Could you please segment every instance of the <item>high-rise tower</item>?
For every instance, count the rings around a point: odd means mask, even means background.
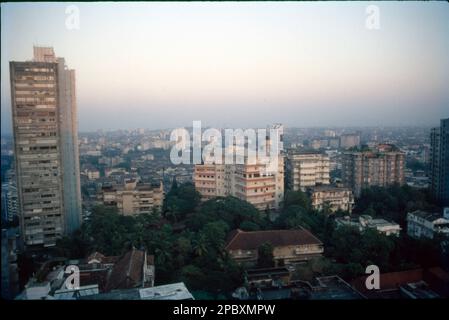
[[[58,238],[77,229],[81,222],[81,202],[77,129],[75,82],[75,71],[67,68],[63,59],[55,56],[53,48],[45,47],[34,47],[34,60],[24,62],[10,62],[11,95],[15,156],[17,175],[17,184],[19,200],[19,211],[23,240],[26,245],[34,245],[53,246]]]

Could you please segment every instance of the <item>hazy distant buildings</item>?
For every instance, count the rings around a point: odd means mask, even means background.
[[[34,47],[34,60],[25,62],[10,62],[10,70],[12,109],[19,208],[22,231],[25,245],[54,246],[58,238],[73,231],[79,227],[81,222],[81,201],[79,167],[75,86],[75,71],[67,68],[63,58],[56,58],[52,48]]]
[[[14,170],[8,170],[6,177],[6,182],[2,183],[1,190],[1,216],[2,222],[9,222],[13,221],[14,217],[17,216],[18,210],[18,197],[16,181]]]
[[[125,215],[136,215],[146,213],[150,214],[161,209],[163,204],[164,196],[163,184],[161,182],[159,186],[154,186],[150,184],[138,184],[135,179],[130,179],[132,180],[125,181],[124,185],[109,187],[104,187],[102,190],[101,198],[104,205],[109,206],[113,206],[117,208],[119,213]]]
[[[360,145],[360,135],[358,134],[344,134],[340,136],[340,147],[344,149],[346,149],[354,147],[359,147]]]
[[[345,186],[351,188],[356,196],[360,196],[362,189],[374,186],[380,186],[384,187],[394,184],[404,185],[404,166],[405,154],[392,145],[378,145],[376,150],[368,150],[348,152],[343,153],[342,158],[342,181]]]
[[[309,187],[313,187],[319,185],[325,185],[330,183],[330,163],[329,156],[325,154],[314,152],[300,152],[290,151],[287,155],[285,168],[286,176],[286,184],[288,189],[296,191],[299,190],[305,191]]]
[[[441,124],[439,128],[432,128],[431,134],[430,168],[431,184],[431,188],[434,195],[439,200],[445,205],[449,205],[449,118],[447,119],[442,119]]]

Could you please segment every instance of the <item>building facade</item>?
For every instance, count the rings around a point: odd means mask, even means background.
[[[320,153],[308,152],[299,153],[292,151],[287,154],[285,169],[286,175],[286,185],[288,189],[295,191],[301,190],[305,192],[307,188],[319,185],[326,185],[330,183],[330,160],[328,155]]]
[[[254,265],[258,259],[258,250],[264,243],[270,243],[273,248],[273,257],[275,266],[300,263],[322,255],[324,251],[323,243],[311,233],[307,230],[303,229],[293,230],[276,230],[256,231],[246,232],[238,229],[231,232],[228,236],[227,244],[225,248],[233,259],[237,262],[249,265]]]
[[[309,193],[310,193],[311,202],[313,209],[321,211],[327,207],[332,213],[339,210],[345,211],[351,213],[354,203],[354,197],[352,191],[348,188],[329,186],[318,186],[310,189]]]
[[[407,232],[409,236],[416,238],[434,238],[435,234],[439,234],[449,236],[449,208],[445,208],[443,214],[437,213],[432,213],[421,211],[417,211],[411,212],[407,214]]]
[[[163,184],[161,182],[159,186],[154,186],[150,184],[138,184],[136,179],[125,181],[124,185],[109,187],[104,187],[100,196],[104,205],[109,206],[113,206],[117,208],[119,213],[125,215],[136,215],[146,213],[150,214],[161,209],[163,204],[164,196]]]
[[[25,245],[53,246],[58,238],[79,228],[81,221],[81,198],[79,168],[75,84],[75,73],[66,66],[63,58],[56,58],[53,48],[34,47],[34,60],[24,62],[10,62],[11,95],[14,141],[20,221]]]
[[[441,119],[441,124],[439,128],[433,128],[431,132],[430,168],[431,186],[432,192],[437,199],[441,201],[443,205],[449,205],[449,118],[447,119]]]
[[[387,236],[391,235],[400,236],[401,226],[397,223],[388,221],[384,219],[375,219],[368,215],[362,215],[357,217],[352,217],[348,216],[337,218],[335,220],[337,226],[344,226],[355,227],[361,232],[367,229],[374,229],[378,231],[378,232]]]
[[[403,185],[405,183],[404,172],[404,168],[405,154],[392,145],[378,145],[376,150],[372,150],[351,152],[345,152],[342,156],[342,181],[345,186],[351,188],[356,196],[360,196],[362,189],[373,186],[379,186],[384,187],[395,184]]]
[[[221,196],[234,196],[250,203],[260,210],[271,209],[277,209],[282,201],[284,194],[284,165],[283,156],[278,156],[278,169],[273,172],[265,172],[266,165],[262,164],[205,164],[195,165],[194,178],[195,188],[202,195],[202,199],[206,200]]]

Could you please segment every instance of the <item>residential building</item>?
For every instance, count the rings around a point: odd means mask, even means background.
[[[373,186],[379,186],[384,187],[395,184],[403,185],[405,181],[404,176],[404,164],[405,154],[392,145],[378,145],[375,150],[369,150],[346,152],[342,153],[342,181],[345,186],[351,188],[356,196],[360,196],[362,189]]]
[[[53,246],[58,238],[79,228],[81,223],[81,199],[77,131],[75,83],[75,71],[67,68],[63,58],[56,58],[52,48],[34,47],[34,60],[25,62],[10,62],[11,98],[15,156],[15,167],[17,171],[17,183],[20,219],[24,244],[28,246]]]
[[[96,180],[100,178],[100,172],[97,168],[93,167],[88,167],[84,170],[84,174],[87,176],[88,180]]]
[[[76,299],[81,299],[85,296],[95,296],[102,293],[116,292],[122,290],[138,290],[153,287],[154,283],[155,273],[154,256],[148,255],[146,251],[133,248],[120,256],[114,256],[108,257],[96,252],[92,254],[86,259],[74,260],[56,259],[50,260],[45,263],[34,277],[30,279],[22,293],[16,298],[20,300],[51,299],[71,300]],[[79,274],[79,288],[69,288],[67,279],[70,274],[67,270],[69,266],[74,266],[78,268]]]
[[[319,185],[325,185],[330,183],[330,160],[328,155],[315,152],[307,152],[289,151],[287,154],[285,169],[286,175],[286,185],[288,189],[295,191],[301,190],[305,192],[307,188]]]
[[[293,264],[309,260],[315,257],[321,256],[324,250],[322,242],[306,229],[290,230],[280,230],[252,231],[248,232],[238,229],[233,231],[228,235],[228,239],[225,248],[233,259],[239,263],[253,265],[257,262],[258,256],[258,251],[259,247],[266,243],[270,243],[273,247],[273,257],[276,266],[283,264]]]
[[[284,170],[283,155],[278,156],[278,169],[273,172],[266,172],[266,165],[258,163],[254,164],[250,164],[245,160],[245,164],[205,164],[195,165],[194,180],[196,190],[201,193],[203,200],[207,200],[215,197],[231,195],[250,203],[260,210],[271,209],[278,209],[284,195]]]
[[[332,212],[340,210],[345,211],[351,213],[354,203],[354,197],[351,189],[342,187],[330,186],[324,185],[310,188],[309,192],[312,206],[316,210],[322,210],[326,208]]]
[[[136,179],[125,180],[124,185],[119,185],[104,187],[102,188],[102,192],[100,198],[103,204],[109,206],[115,206],[120,214],[127,215],[136,215],[144,213],[152,214],[155,210],[159,210],[162,208],[164,197],[164,191],[162,182],[158,185],[138,183]]]
[[[434,213],[426,212],[418,210],[407,214],[407,232],[409,236],[416,238],[421,238],[423,237],[432,239],[437,234],[449,236],[449,208],[444,208],[443,214],[439,213]]]
[[[368,215],[362,215],[355,217],[357,216],[352,217],[348,216],[337,218],[335,220],[337,226],[347,226],[356,227],[361,232],[367,229],[374,229],[383,234],[387,236],[392,235],[399,236],[400,234],[401,228],[399,224],[382,219],[379,218],[375,219]]]
[[[443,205],[449,205],[449,118],[445,119],[441,119],[441,123],[439,128],[433,128],[431,132],[430,168],[431,189],[435,197],[442,202]]]

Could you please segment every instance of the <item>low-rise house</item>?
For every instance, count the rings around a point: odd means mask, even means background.
[[[351,189],[347,188],[331,186],[321,185],[309,189],[312,207],[316,210],[322,210],[327,207],[332,213],[339,210],[350,212],[351,214],[354,203],[354,197]]]
[[[369,228],[374,229],[383,234],[387,236],[392,235],[399,236],[401,229],[400,225],[394,222],[391,222],[384,219],[375,219],[368,215],[363,215],[359,216],[352,217],[348,216],[337,218],[335,220],[337,226],[349,226],[356,227],[361,232]]]
[[[277,266],[284,264],[293,264],[306,261],[318,256],[321,256],[324,250],[322,242],[307,230],[303,229],[295,230],[278,230],[254,231],[246,232],[238,229],[231,232],[228,237],[227,243],[225,248],[234,260],[238,262],[253,265],[257,262],[258,256],[258,250],[264,243],[270,243],[273,247],[273,255],[274,261]]]
[[[445,208],[443,214],[439,213],[431,213],[418,210],[407,214],[407,231],[408,235],[415,238],[419,238],[423,237],[433,239],[436,233],[437,234],[449,236],[449,208]]]

